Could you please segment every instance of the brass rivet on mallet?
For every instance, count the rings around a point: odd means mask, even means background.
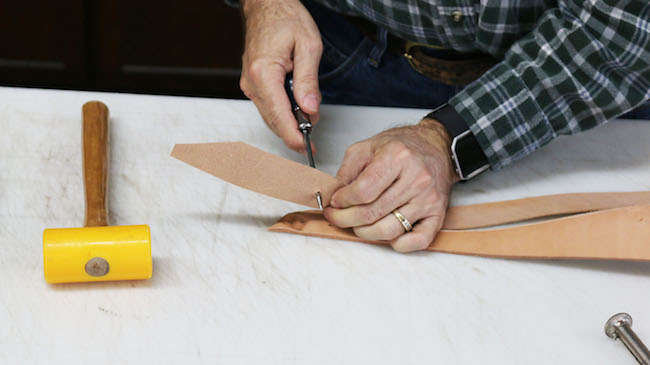
[[[87,262],[85,266],[85,271],[90,275],[94,277],[100,277],[106,275],[109,271],[109,266],[108,262],[104,259],[100,257],[94,257]]]

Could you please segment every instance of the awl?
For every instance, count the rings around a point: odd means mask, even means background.
[[[305,147],[309,163],[312,168],[315,168],[315,165],[309,137],[312,127],[310,120],[309,115],[302,111],[296,101],[293,94],[293,80],[291,74],[288,74],[285,83],[285,88],[291,104],[292,111],[296,119],[298,125],[298,129],[302,132]],[[322,196],[320,191],[315,193],[316,200],[318,205],[321,210],[323,209],[322,200]]]

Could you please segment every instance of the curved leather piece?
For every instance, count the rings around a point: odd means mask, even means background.
[[[222,143],[180,144],[175,146],[171,155],[178,159],[228,182],[265,195],[315,208],[317,208],[314,195],[317,191],[321,191],[324,206],[328,206],[331,195],[343,185],[335,178],[323,172],[263,151],[241,142],[226,142]],[[485,227],[555,215],[585,212],[633,205],[650,204],[650,192],[632,192],[628,193],[586,193],[553,195],[474,205],[449,207],[443,229],[461,229]]]
[[[222,143],[176,144],[172,152],[171,156],[230,183],[271,197],[300,204],[314,208],[318,208],[315,197],[317,191],[321,192],[324,207],[328,205],[332,194],[343,185],[335,178],[321,171],[263,151],[242,142],[226,142]]]
[[[550,220],[543,222],[491,230],[441,231],[426,250],[458,254],[508,258],[553,259],[596,259],[650,261],[650,205],[644,205],[599,211]],[[291,233],[318,237],[354,241],[382,245],[388,245],[383,241],[370,241],[359,238],[349,229],[341,229],[332,225],[318,211],[289,213],[268,229],[271,231]]]

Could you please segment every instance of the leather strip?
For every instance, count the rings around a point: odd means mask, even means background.
[[[556,195],[450,208],[443,229],[426,250],[471,255],[513,258],[536,258],[650,260],[650,206],[647,201],[650,197],[650,192],[628,193],[593,193]],[[240,142],[176,145],[171,153],[174,157],[233,184],[273,197],[315,207],[314,192],[321,190],[324,205],[328,204],[332,193],[342,185],[337,179],[322,172],[265,152]],[[287,215],[269,229],[275,231],[384,245],[388,242],[362,240],[350,230],[341,229],[331,224],[318,212],[299,212]],[[484,230],[452,231],[448,228],[462,228],[492,225],[551,215],[593,211],[599,211],[513,227]]]
[[[314,193],[318,191],[322,193],[324,206],[329,205],[331,195],[343,185],[336,178],[318,170],[263,151],[241,142],[225,142],[223,143],[181,144],[175,146],[171,155],[178,159],[230,183],[272,197],[316,208]],[[473,205],[449,207],[443,229],[465,229],[492,226],[554,215],[577,213],[635,205],[650,204],[650,192],[626,192],[622,193],[582,193],[553,195]]]
[[[177,144],[172,151],[171,156],[230,183],[268,196],[296,203],[318,209],[314,193],[321,191],[324,207],[328,205],[332,194],[343,185],[335,178],[319,170],[283,158],[263,151],[241,142],[225,142],[223,143]]]
[[[635,205],[643,205],[650,204],[650,191],[641,191],[639,192],[616,192],[560,194],[534,197],[489,203],[451,207],[447,211],[443,228],[455,230],[486,227],[518,222],[532,219],[557,215],[571,214],[616,208]]]
[[[543,222],[505,228],[486,230],[452,231],[446,230],[440,231],[434,240],[426,250],[430,251],[491,257],[541,259],[594,259],[650,261],[650,205],[642,205],[606,210],[555,219]],[[388,245],[383,241],[370,241],[359,238],[349,229],[343,229],[333,226],[317,211],[289,213],[268,229],[271,231],[291,233],[317,237],[336,239],[382,245]]]

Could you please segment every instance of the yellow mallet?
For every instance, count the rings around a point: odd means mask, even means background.
[[[152,266],[150,232],[148,225],[122,226],[108,226],[107,203],[109,143],[108,120],[108,107],[99,101],[90,101],[83,105],[83,169],[86,206],[84,228],[45,229],[43,235],[44,276],[47,282],[52,283],[149,279],[152,275]]]

